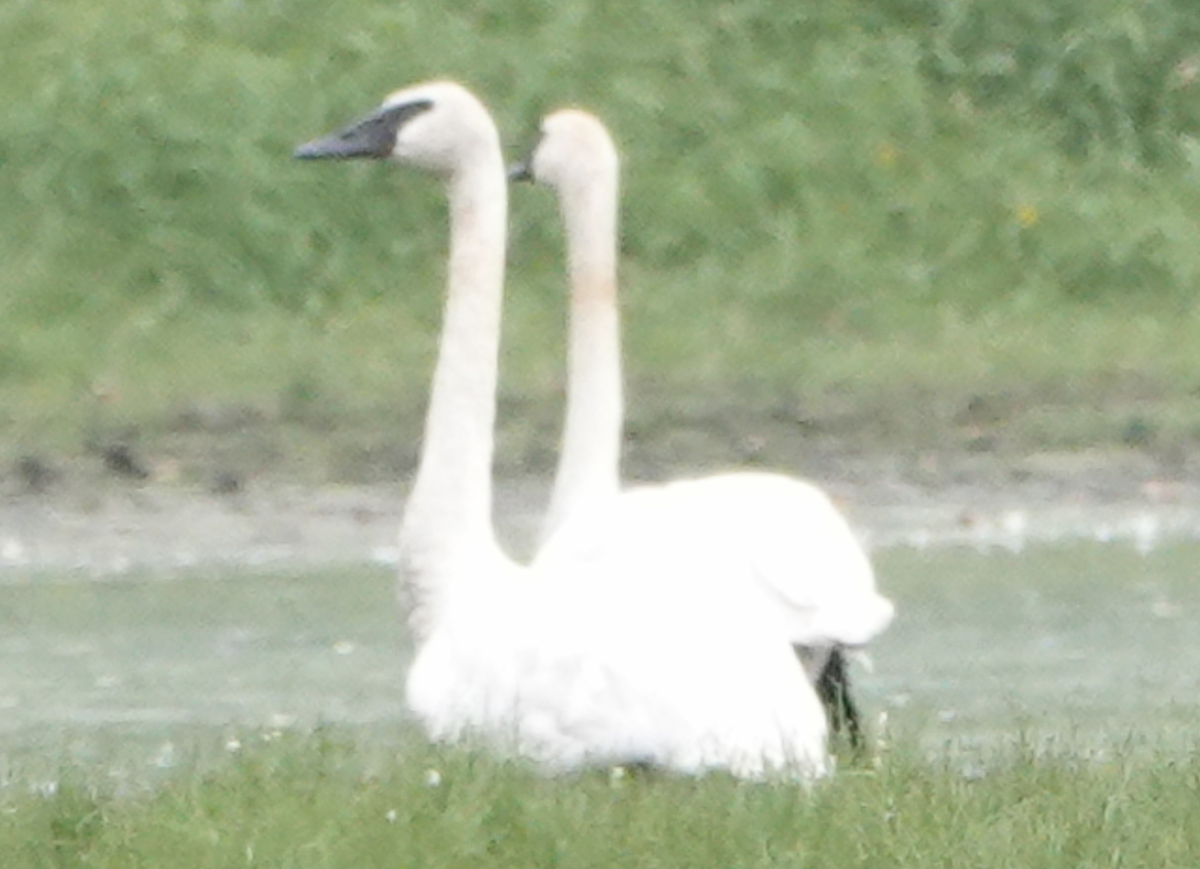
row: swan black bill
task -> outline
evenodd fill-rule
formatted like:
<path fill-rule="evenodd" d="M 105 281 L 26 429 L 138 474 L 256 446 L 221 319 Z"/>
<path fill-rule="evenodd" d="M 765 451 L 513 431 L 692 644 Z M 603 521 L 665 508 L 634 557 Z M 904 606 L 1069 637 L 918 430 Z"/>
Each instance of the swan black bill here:
<path fill-rule="evenodd" d="M 390 157 L 395 147 L 399 131 L 405 123 L 433 106 L 431 100 L 419 100 L 384 108 L 330 135 L 313 140 L 298 147 L 292 155 L 297 159 L 383 159 Z"/>
<path fill-rule="evenodd" d="M 532 182 L 534 178 L 531 161 L 523 161 L 509 165 L 508 172 L 508 180 L 511 182 Z"/>

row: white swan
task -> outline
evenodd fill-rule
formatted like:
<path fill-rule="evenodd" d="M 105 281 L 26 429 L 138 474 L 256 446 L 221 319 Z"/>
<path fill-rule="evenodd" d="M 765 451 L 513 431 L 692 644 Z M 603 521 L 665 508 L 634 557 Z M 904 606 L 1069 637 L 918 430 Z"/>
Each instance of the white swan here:
<path fill-rule="evenodd" d="M 506 228 L 506 179 L 495 125 L 483 105 L 460 85 L 436 81 L 395 92 L 370 117 L 340 132 L 301 146 L 295 155 L 302 158 L 387 158 L 432 172 L 446 181 L 451 235 L 444 322 L 419 466 L 402 522 L 400 592 L 416 649 L 405 687 L 407 704 L 432 737 L 439 740 L 480 738 L 560 770 L 591 764 L 646 762 L 690 773 L 719 767 L 746 777 L 782 770 L 810 777 L 824 773 L 826 723 L 819 703 L 785 641 L 760 631 L 751 608 L 715 589 L 681 601 L 641 566 L 623 561 L 564 559 L 545 567 L 521 568 L 504 555 L 496 544 L 490 513 L 493 430 Z"/>
<path fill-rule="evenodd" d="M 618 496 L 622 406 L 616 267 L 619 158 L 609 133 L 597 117 L 579 110 L 561 110 L 544 118 L 541 138 L 527 162 L 511 171 L 514 177 L 539 181 L 556 190 L 565 227 L 571 288 L 567 410 L 561 453 L 537 564 L 622 552 L 635 561 L 662 560 L 665 574 L 683 579 L 682 595 L 703 584 L 732 584 L 732 592 L 759 597 L 765 604 L 763 619 L 794 644 L 837 723 L 846 723 L 852 740 L 858 737 L 857 713 L 849 697 L 840 646 L 864 644 L 887 627 L 893 615 L 893 605 L 877 592 L 870 563 L 841 514 L 821 491 L 808 483 L 770 473 L 736 473 L 633 489 Z"/>

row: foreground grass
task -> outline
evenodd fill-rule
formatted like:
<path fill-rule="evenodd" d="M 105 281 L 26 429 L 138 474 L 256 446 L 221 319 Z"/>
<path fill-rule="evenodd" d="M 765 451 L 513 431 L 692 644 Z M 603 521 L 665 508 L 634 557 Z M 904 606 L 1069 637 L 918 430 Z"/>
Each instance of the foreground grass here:
<path fill-rule="evenodd" d="M 698 780 L 643 774 L 620 778 L 599 772 L 553 781 L 479 755 L 409 744 L 387 760 L 331 732 L 264 742 L 250 739 L 212 767 L 179 768 L 149 793 L 118 795 L 95 782 L 97 770 L 74 770 L 33 794 L 11 783 L 3 797 L 0 842 L 6 867 L 177 867 L 614 866 L 711 867 L 745 866 L 1050 867 L 1135 866 L 1192 867 L 1200 857 L 1200 831 L 1193 822 L 1200 786 L 1198 756 L 1126 758 L 1119 749 L 1102 758 L 1040 753 L 1020 743 L 996 754 L 985 766 L 963 771 L 948 760 L 922 759 L 909 751 L 892 749 L 876 768 L 848 769 L 809 793 L 787 784 L 742 784 L 717 775 Z"/>
<path fill-rule="evenodd" d="M 0 14 L 0 201 L 0 457 L 75 455 L 94 439 L 137 432 L 167 458 L 194 456 L 186 437 L 250 430 L 241 463 L 338 480 L 409 468 L 436 334 L 445 235 L 436 185 L 384 167 L 297 167 L 288 157 L 294 144 L 362 112 L 395 86 L 436 75 L 465 79 L 491 104 L 514 154 L 543 110 L 580 102 L 609 119 L 626 153 L 624 264 L 633 428 L 644 444 L 695 418 L 713 444 L 680 437 L 653 458 L 676 462 L 697 451 L 728 463 L 748 438 L 765 461 L 792 465 L 797 432 L 929 447 L 1072 447 L 1094 443 L 1191 449 L 1200 429 L 1192 398 L 1200 357 L 1200 318 L 1193 300 L 1200 277 L 1196 46 L 1200 8 L 1181 0 L 1128 4 L 1077 0 L 859 2 L 848 6 L 763 0 L 701 10 L 694 3 L 458 2 L 426 10 L 408 3 L 281 0 L 275 3 L 121 0 L 100 10 L 81 0 L 6 3 Z M 561 268 L 553 204 L 543 190 L 514 195 L 512 277 L 505 348 L 502 464 L 540 469 L 549 465 L 561 372 Z"/>

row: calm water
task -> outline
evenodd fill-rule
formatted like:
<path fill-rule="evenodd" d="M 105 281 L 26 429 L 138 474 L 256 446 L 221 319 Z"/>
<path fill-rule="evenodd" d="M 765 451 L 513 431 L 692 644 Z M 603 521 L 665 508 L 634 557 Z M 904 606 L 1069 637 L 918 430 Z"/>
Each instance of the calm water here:
<path fill-rule="evenodd" d="M 864 678 L 873 700 L 898 725 L 916 729 L 927 743 L 950 739 L 983 742 L 1015 738 L 1019 731 L 1067 736 L 1074 742 L 1110 744 L 1123 734 L 1154 743 L 1196 745 L 1200 731 L 1200 547 L 1195 544 L 1161 547 L 1142 555 L 1130 544 L 1074 543 L 1020 551 L 952 549 L 920 553 L 895 549 L 879 558 L 881 578 L 898 601 L 900 616 L 877 646 L 875 674 Z"/>
<path fill-rule="evenodd" d="M 69 574 L 35 575 L 0 586 L 0 758 L 8 768 L 28 769 L 66 760 L 119 762 L 132 770 L 170 768 L 178 753 L 326 722 L 385 732 L 399 730 L 404 655 L 391 600 L 391 570 L 379 566 L 301 572 L 204 570 L 127 576 L 108 582 Z M 1068 737 L 1073 745 L 1110 745 L 1125 737 L 1154 744 L 1196 745 L 1200 739 L 1200 544 L 1162 545 L 1143 555 L 1131 544 L 1074 543 L 1011 550 L 956 547 L 921 550 L 896 547 L 875 554 L 881 585 L 898 603 L 899 618 L 873 650 L 874 671 L 856 670 L 862 703 L 873 717 L 885 712 L 890 730 L 913 734 L 930 746 L 988 747 L 1013 740 L 1021 733 Z"/>

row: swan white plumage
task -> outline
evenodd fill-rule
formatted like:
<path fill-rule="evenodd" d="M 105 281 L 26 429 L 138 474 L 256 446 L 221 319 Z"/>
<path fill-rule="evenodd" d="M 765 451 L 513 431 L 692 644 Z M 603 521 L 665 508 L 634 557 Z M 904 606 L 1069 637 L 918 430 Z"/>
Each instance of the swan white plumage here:
<path fill-rule="evenodd" d="M 785 641 L 760 631 L 753 609 L 717 590 L 681 599 L 652 575 L 659 564 L 640 565 L 623 559 L 560 559 L 546 566 L 520 567 L 497 546 L 490 513 L 495 395 L 505 250 L 507 184 L 496 128 L 486 108 L 462 86 L 435 81 L 394 92 L 368 119 L 296 149 L 300 158 L 387 158 L 437 174 L 447 184 L 451 240 L 443 325 L 419 466 L 401 525 L 399 594 L 406 607 L 416 653 L 407 676 L 406 703 L 431 736 L 439 741 L 478 738 L 560 770 L 592 764 L 645 762 L 691 773 L 719 767 L 750 778 L 774 771 L 815 777 L 826 771 L 826 723 L 819 703 Z"/>
<path fill-rule="evenodd" d="M 537 564 L 587 557 L 622 558 L 641 563 L 660 560 L 664 577 L 680 577 L 680 594 L 692 593 L 703 584 L 729 584 L 732 592 L 757 597 L 763 605 L 761 619 L 796 647 L 814 684 L 820 682 L 834 648 L 863 645 L 887 627 L 894 613 L 892 603 L 878 593 L 870 562 L 842 515 L 818 487 L 778 474 L 738 472 L 618 492 L 623 416 L 616 269 L 619 157 L 610 135 L 598 117 L 568 108 L 543 119 L 542 134 L 527 162 L 513 170 L 513 175 L 544 183 L 556 191 L 565 228 L 571 289 L 567 408 L 561 453 Z"/>

